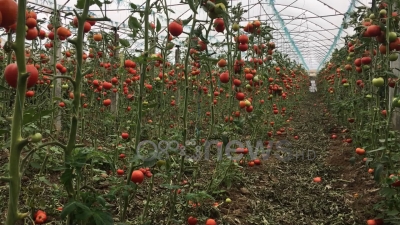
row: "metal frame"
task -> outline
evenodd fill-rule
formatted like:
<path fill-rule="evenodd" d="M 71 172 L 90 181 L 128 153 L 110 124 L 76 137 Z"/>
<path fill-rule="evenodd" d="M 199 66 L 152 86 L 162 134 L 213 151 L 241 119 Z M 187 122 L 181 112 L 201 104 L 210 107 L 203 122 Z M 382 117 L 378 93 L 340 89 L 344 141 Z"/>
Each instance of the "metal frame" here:
<path fill-rule="evenodd" d="M 340 11 L 325 3 L 320 0 L 315 0 L 335 12 L 334 14 L 324 15 L 321 16 L 307 9 L 295 5 L 299 0 L 294 0 L 287 4 L 283 4 L 280 2 L 273 5 L 284 7 L 278 11 L 280 16 L 284 22 L 284 27 L 286 27 L 291 35 L 292 39 L 305 59 L 307 59 L 307 64 L 317 64 L 323 61 L 329 51 L 329 47 L 333 44 L 333 40 L 340 27 L 329 20 L 329 17 L 344 16 Z M 300 58 L 290 47 L 290 42 L 284 33 L 275 16 L 269 9 L 269 4 L 264 0 L 258 0 L 254 4 L 254 0 L 250 5 L 250 0 L 228 0 L 229 4 L 234 4 L 238 2 L 242 2 L 242 6 L 249 11 L 247 13 L 247 18 L 243 18 L 242 23 L 249 22 L 258 19 L 263 22 L 266 22 L 276 29 L 272 32 L 275 38 L 273 41 L 277 43 L 277 49 L 284 54 L 289 54 L 295 58 Z M 28 4 L 34 6 L 36 11 L 50 14 L 53 9 L 52 7 L 37 3 L 32 0 L 28 0 Z M 171 7 L 187 7 L 182 10 L 181 16 L 187 16 L 191 12 L 187 4 L 181 3 L 174 3 L 169 5 Z M 129 29 L 121 27 L 122 23 L 117 26 L 119 34 L 123 37 L 129 34 Z M 291 9 L 302 10 L 297 16 L 284 14 L 284 10 Z M 110 30 L 116 27 L 106 22 L 97 22 L 97 24 L 103 28 L 110 29 Z M 324 27 L 315 22 L 315 19 L 320 19 L 325 22 L 334 26 L 324 28 Z M 109 11 L 127 11 L 132 9 L 126 8 L 118 9 L 106 9 Z M 210 35 L 216 38 L 224 38 L 222 34 L 215 33 Z M 59 11 L 63 16 L 71 11 L 62 9 Z M 364 5 L 360 0 L 356 0 L 358 5 Z M 67 20 L 72 20 L 73 16 L 66 16 Z M 187 37 L 182 37 L 177 40 L 182 41 Z M 141 43 L 137 43 L 135 47 L 140 47 Z M 343 30 L 344 33 L 348 34 L 347 30 Z M 260 12 L 252 12 L 258 10 L 258 5 Z M 341 40 L 336 45 L 343 43 Z M 94 12 L 101 10 L 90 10 Z M 308 27 L 312 24 L 313 28 Z M 299 21 L 298 25 L 295 21 Z M 328 34 L 332 36 L 328 38 Z M 161 28 L 166 30 L 166 27 Z M 309 65 L 310 69 L 313 67 Z M 307 16 L 307 14 L 312 16 Z"/>

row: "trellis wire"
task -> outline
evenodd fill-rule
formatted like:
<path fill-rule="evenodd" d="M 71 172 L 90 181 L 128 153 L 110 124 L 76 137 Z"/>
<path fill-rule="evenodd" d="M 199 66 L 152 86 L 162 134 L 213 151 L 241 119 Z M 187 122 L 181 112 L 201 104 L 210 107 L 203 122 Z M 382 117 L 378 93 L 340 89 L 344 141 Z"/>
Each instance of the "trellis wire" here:
<path fill-rule="evenodd" d="M 337 42 L 341 37 L 341 36 L 343 29 L 343 25 L 348 21 L 350 12 L 354 9 L 356 0 L 351 0 L 350 6 L 349 6 L 347 11 L 344 16 L 343 22 L 341 25 L 337 35 L 334 40 L 328 52 L 324 58 L 319 65 L 317 71 L 318 72 L 323 64 L 325 63 L 328 58 L 332 53 L 333 50 L 336 46 Z"/>
<path fill-rule="evenodd" d="M 283 29 L 286 36 L 290 42 L 292 46 L 296 52 L 301 62 L 308 71 L 309 69 L 301 53 L 291 37 L 290 33 L 287 28 L 279 13 L 276 9 L 274 3 L 275 5 L 275 0 L 269 0 L 269 4 L 271 7 L 274 13 L 280 24 Z"/>

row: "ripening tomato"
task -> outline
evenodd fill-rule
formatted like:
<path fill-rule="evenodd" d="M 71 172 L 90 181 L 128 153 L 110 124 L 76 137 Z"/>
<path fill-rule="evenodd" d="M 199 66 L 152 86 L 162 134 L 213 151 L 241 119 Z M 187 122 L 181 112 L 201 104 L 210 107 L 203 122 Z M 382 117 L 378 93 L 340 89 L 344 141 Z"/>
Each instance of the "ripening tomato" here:
<path fill-rule="evenodd" d="M 228 83 L 229 81 L 229 73 L 225 72 L 223 73 L 221 73 L 220 76 L 220 81 L 223 83 Z"/>
<path fill-rule="evenodd" d="M 26 97 L 33 97 L 35 92 L 31 90 L 26 92 Z"/>
<path fill-rule="evenodd" d="M 129 138 L 129 134 L 124 132 L 124 133 L 121 134 L 121 137 L 124 139 L 128 139 Z"/>
<path fill-rule="evenodd" d="M 11 63 L 13 64 L 10 64 L 6 67 L 4 72 L 4 76 L 7 82 L 11 87 L 15 88 L 17 87 L 18 73 L 18 68 L 16 63 Z M 27 82 L 27 88 L 33 87 L 37 82 L 38 80 L 38 71 L 34 65 L 28 64 L 30 65 L 26 65 L 26 70 L 29 74 L 29 76 Z"/>
<path fill-rule="evenodd" d="M 197 218 L 192 216 L 191 215 L 188 219 L 188 224 L 191 225 L 196 225 L 198 222 Z"/>
<path fill-rule="evenodd" d="M 105 99 L 103 102 L 104 107 L 105 106 L 107 106 L 111 105 L 111 100 L 109 99 Z"/>
<path fill-rule="evenodd" d="M 138 170 L 136 170 L 132 172 L 131 177 L 131 181 L 137 184 L 138 184 L 142 183 L 144 179 L 144 175 L 142 171 Z"/>
<path fill-rule="evenodd" d="M 169 24 L 168 29 L 171 35 L 175 36 L 176 37 L 177 37 L 183 33 L 183 26 L 176 21 L 174 21 Z"/>
<path fill-rule="evenodd" d="M 207 225 L 217 225 L 216 221 L 213 219 L 207 219 L 206 224 Z"/>
<path fill-rule="evenodd" d="M 120 169 L 118 169 L 117 172 L 118 175 L 123 175 L 124 174 L 124 170 Z"/>

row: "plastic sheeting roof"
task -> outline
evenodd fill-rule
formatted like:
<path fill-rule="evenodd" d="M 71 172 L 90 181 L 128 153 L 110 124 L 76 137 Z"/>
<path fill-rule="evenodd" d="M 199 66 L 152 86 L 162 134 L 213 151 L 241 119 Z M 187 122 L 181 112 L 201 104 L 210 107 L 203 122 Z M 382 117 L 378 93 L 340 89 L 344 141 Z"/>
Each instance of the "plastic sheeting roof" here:
<path fill-rule="evenodd" d="M 303 65 L 307 69 L 317 69 L 330 58 L 333 50 L 344 45 L 344 40 L 341 38 L 349 34 L 354 34 L 352 29 L 343 29 L 343 22 L 346 21 L 348 12 L 351 12 L 356 6 L 369 6 L 372 4 L 367 0 L 227 0 L 230 6 L 241 4 L 243 8 L 248 11 L 243 15 L 243 21 L 239 22 L 242 26 L 257 19 L 276 29 L 272 33 L 278 50 Z M 134 4 L 139 7 L 144 7 L 145 0 L 136 0 L 132 1 L 122 0 L 117 0 L 107 5 L 106 16 L 112 20 L 111 22 L 97 22 L 95 29 L 101 29 L 110 30 L 114 27 L 119 27 L 118 32 L 121 38 L 126 38 L 130 31 L 128 27 L 128 18 L 132 13 L 130 4 Z M 186 19 L 193 13 L 188 4 L 177 0 L 166 0 L 168 7 L 175 13 L 169 12 L 169 19 Z M 28 0 L 28 7 L 33 7 L 38 13 L 39 18 L 48 18 L 49 14 L 53 11 L 54 4 L 53 0 Z M 57 4 L 62 16 L 67 15 L 64 19 L 63 23 L 69 23 L 68 20 L 72 19 L 74 15 L 68 14 L 73 11 L 76 0 L 58 0 Z M 162 28 L 166 28 L 167 24 L 166 17 L 162 11 L 159 13 L 153 11 L 150 22 L 156 23 L 157 19 L 161 22 Z M 223 42 L 225 38 L 224 34 L 211 31 L 208 39 L 212 43 Z M 90 6 L 90 13 L 98 17 L 102 17 L 102 11 L 104 14 L 104 4 L 101 11 L 97 5 Z M 203 20 L 210 20 L 205 11 L 199 8 L 197 18 Z M 175 43 L 182 45 L 185 40 L 185 35 L 181 35 L 178 39 L 174 40 Z M 133 48 L 140 49 L 144 43 L 140 40 L 132 44 Z M 158 39 L 164 39 L 167 34 L 166 29 L 161 29 Z M 217 53 L 223 53 L 227 49 L 212 49 Z M 190 25 L 184 26 L 184 31 L 190 32 Z M 137 12 L 132 16 L 140 16 Z"/>

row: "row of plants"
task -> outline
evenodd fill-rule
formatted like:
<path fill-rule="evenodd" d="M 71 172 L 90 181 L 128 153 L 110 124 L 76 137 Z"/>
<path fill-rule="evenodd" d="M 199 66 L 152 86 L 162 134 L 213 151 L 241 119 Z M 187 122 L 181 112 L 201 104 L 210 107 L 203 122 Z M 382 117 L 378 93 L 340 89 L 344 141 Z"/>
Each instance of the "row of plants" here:
<path fill-rule="evenodd" d="M 61 24 L 59 12 L 56 5 L 49 21 L 38 20 L 36 12 L 28 9 L 26 0 L 0 0 L 0 28 L 4 28 L 7 39 L 0 56 L 2 76 L 2 146 L 8 149 L 9 159 L 1 179 L 9 189 L 6 225 L 13 225 L 22 220 L 42 224 L 52 221 L 56 224 L 156 224 L 196 224 L 201 221 L 208 225 L 223 224 L 223 218 L 215 213 L 215 203 L 229 204 L 232 200 L 226 197 L 226 190 L 240 182 L 243 168 L 257 166 L 263 163 L 261 156 L 249 154 L 252 148 L 272 148 L 268 144 L 280 139 L 297 140 L 302 137 L 291 125 L 292 117 L 308 89 L 309 79 L 303 67 L 277 51 L 271 35 L 272 29 L 267 23 L 254 20 L 243 26 L 239 25 L 246 10 L 241 4 L 229 5 L 225 0 L 205 1 L 187 1 L 193 13 L 189 18 L 170 18 L 171 12 L 165 0 L 145 1 L 143 11 L 139 5 L 131 4 L 133 14 L 127 18 L 130 30 L 129 39 L 117 39 L 115 33 L 96 28 L 96 23 L 110 19 L 88 17 L 89 7 L 96 4 L 105 12 L 107 2 L 83 0 L 78 1 L 70 24 Z M 158 20 L 153 23 L 148 22 L 151 9 L 167 17 L 168 24 L 163 24 Z M 208 42 L 211 29 L 226 35 L 224 42 L 214 43 Z M 242 157 L 237 161 L 226 155 L 220 161 L 216 152 L 234 148 L 234 155 Z M 131 45 L 138 41 L 144 41 L 141 55 L 132 54 Z M 181 55 L 176 51 L 174 39 L 187 35 L 185 45 L 180 47 Z M 163 150 L 164 156 L 154 157 L 154 146 L 140 144 L 145 140 L 155 143 L 159 150 Z M 207 142 L 213 140 L 210 160 L 205 160 Z M 248 141 L 252 146 L 228 145 L 232 140 Z M 205 10 L 209 15 L 205 21 L 197 18 L 199 10 Z M 182 150 L 188 155 L 197 155 L 203 160 L 197 161 L 181 155 Z M 200 172 L 206 169 L 213 171 L 211 177 L 201 177 Z M 165 40 L 152 41 L 167 31 Z M 192 30 L 187 33 L 182 28 L 189 24 Z M 214 49 L 226 53 L 215 56 Z M 178 56 L 176 61 L 171 60 L 174 51 Z M 155 187 L 162 187 L 161 193 L 155 191 Z"/>
<path fill-rule="evenodd" d="M 336 115 L 338 123 L 347 128 L 345 133 L 333 134 L 331 138 L 340 139 L 354 146 L 354 157 L 349 161 L 353 163 L 359 160 L 364 160 L 366 167 L 366 172 L 370 173 L 380 187 L 381 201 L 374 207 L 377 212 L 376 218 L 368 218 L 367 224 L 395 224 L 399 223 L 399 207 L 398 188 L 400 183 L 399 178 L 399 133 L 395 118 L 398 117 L 399 98 L 398 91 L 398 52 L 400 48 L 399 27 L 398 1 L 391 0 L 389 1 L 374 1 L 371 8 L 359 7 L 349 15 L 351 20 L 345 26 L 354 28 L 354 35 L 344 37 L 347 45 L 335 50 L 330 60 L 318 74 L 318 84 L 323 92 L 324 98 L 328 106 L 325 116 Z"/>

